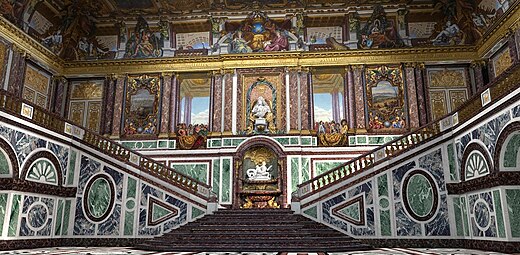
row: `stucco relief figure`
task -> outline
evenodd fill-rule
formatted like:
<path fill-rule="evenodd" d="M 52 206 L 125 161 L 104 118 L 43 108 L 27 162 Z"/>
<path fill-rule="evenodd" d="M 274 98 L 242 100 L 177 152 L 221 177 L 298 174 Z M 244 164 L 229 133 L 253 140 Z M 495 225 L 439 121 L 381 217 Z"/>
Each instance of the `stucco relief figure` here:
<path fill-rule="evenodd" d="M 234 53 L 251 53 L 252 51 L 251 47 L 249 46 L 247 41 L 243 38 L 243 35 L 241 31 L 237 31 L 239 32 L 236 32 L 235 37 L 232 41 L 231 44 L 231 52 Z"/>
<path fill-rule="evenodd" d="M 251 111 L 250 118 L 250 124 L 248 128 L 248 133 L 263 133 L 268 132 L 275 133 L 276 129 L 274 122 L 274 116 L 271 110 L 271 107 L 267 101 L 261 96 L 259 96 L 256 101 Z"/>
<path fill-rule="evenodd" d="M 271 179 L 271 175 L 269 172 L 272 167 L 272 165 L 268 167 L 267 166 L 265 161 L 263 161 L 261 165 L 256 165 L 256 167 L 254 168 L 248 169 L 246 172 L 249 180 L 254 181 L 270 180 Z"/>

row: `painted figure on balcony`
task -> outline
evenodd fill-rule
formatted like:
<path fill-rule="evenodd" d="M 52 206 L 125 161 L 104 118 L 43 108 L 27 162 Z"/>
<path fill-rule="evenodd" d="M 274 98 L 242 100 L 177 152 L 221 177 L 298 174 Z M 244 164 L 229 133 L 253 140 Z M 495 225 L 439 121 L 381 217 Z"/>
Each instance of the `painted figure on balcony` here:
<path fill-rule="evenodd" d="M 288 50 L 288 46 L 289 46 L 288 40 L 286 36 L 282 35 L 280 31 L 276 29 L 274 38 L 269 42 L 266 42 L 264 49 L 266 51 L 279 51 Z"/>

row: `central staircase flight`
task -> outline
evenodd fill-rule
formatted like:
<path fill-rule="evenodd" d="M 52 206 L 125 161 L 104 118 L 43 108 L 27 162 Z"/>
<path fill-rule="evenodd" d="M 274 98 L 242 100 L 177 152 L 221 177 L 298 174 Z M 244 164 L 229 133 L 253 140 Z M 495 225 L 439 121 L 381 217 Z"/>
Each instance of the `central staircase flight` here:
<path fill-rule="evenodd" d="M 233 210 L 220 210 L 158 237 L 148 240 L 136 247 L 140 249 L 157 251 L 198 252 L 338 252 L 368 250 L 372 248 L 357 240 L 338 231 L 309 219 L 301 215 L 295 214 L 289 209 L 235 209 Z"/>

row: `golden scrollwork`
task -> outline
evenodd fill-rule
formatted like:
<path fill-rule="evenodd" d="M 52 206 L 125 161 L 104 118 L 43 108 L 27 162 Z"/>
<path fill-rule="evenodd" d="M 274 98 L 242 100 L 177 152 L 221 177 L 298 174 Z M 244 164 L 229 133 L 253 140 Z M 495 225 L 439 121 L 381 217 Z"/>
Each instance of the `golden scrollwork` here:
<path fill-rule="evenodd" d="M 32 88 L 39 92 L 45 94 L 46 96 L 50 79 L 50 78 L 44 75 L 40 72 L 34 68 L 30 66 L 28 66 L 26 70 L 25 79 L 24 85 Z"/>
<path fill-rule="evenodd" d="M 72 90 L 71 95 L 71 99 L 100 99 L 102 98 L 103 90 L 103 84 L 98 83 L 91 81 L 86 81 L 78 84 L 74 84 Z"/>
<path fill-rule="evenodd" d="M 466 87 L 466 80 L 463 69 L 459 69 L 455 70 L 451 69 L 445 69 L 441 70 L 429 70 L 428 72 L 430 80 L 430 87 Z"/>
<path fill-rule="evenodd" d="M 265 147 L 258 147 L 251 150 L 249 150 L 245 153 L 244 158 L 245 159 L 249 159 L 255 163 L 257 165 L 263 164 L 261 163 L 264 162 L 268 162 L 272 159 L 276 157 L 272 151 Z"/>
<path fill-rule="evenodd" d="M 495 73 L 495 77 L 499 75 L 512 65 L 512 61 L 511 57 L 510 50 L 511 49 L 507 48 L 501 52 L 498 56 L 493 59 L 493 64 Z"/>

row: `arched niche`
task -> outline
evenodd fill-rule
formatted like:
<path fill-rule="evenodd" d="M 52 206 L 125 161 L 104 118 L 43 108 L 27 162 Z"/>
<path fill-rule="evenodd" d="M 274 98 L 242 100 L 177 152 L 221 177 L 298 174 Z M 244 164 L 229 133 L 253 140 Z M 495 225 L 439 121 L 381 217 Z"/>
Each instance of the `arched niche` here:
<path fill-rule="evenodd" d="M 516 121 L 509 124 L 504 128 L 500 134 L 496 144 L 496 151 L 493 160 L 496 164 L 494 170 L 497 171 L 520 171 L 520 121 Z"/>
<path fill-rule="evenodd" d="M 245 142 L 239 147 L 234 159 L 235 164 L 234 169 L 233 187 L 234 193 L 232 206 L 236 209 L 241 208 L 245 209 L 252 208 L 283 208 L 287 207 L 287 194 L 286 155 L 280 145 L 270 138 L 264 137 L 255 137 Z"/>

